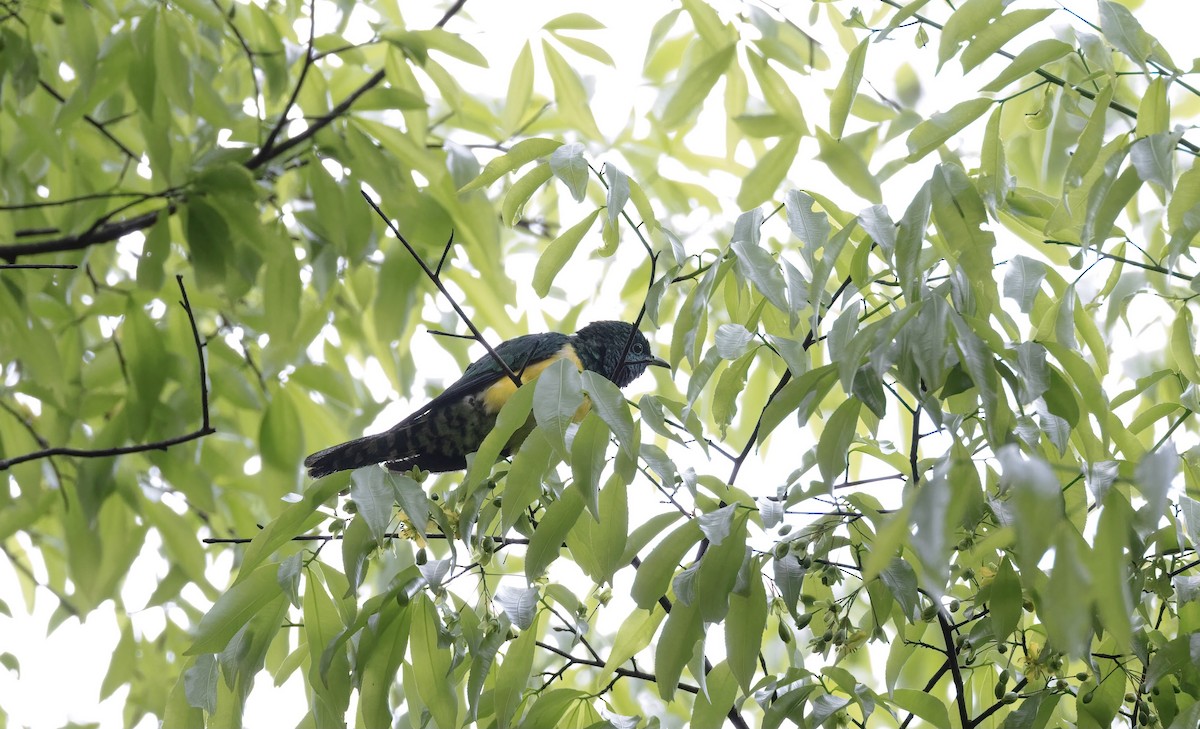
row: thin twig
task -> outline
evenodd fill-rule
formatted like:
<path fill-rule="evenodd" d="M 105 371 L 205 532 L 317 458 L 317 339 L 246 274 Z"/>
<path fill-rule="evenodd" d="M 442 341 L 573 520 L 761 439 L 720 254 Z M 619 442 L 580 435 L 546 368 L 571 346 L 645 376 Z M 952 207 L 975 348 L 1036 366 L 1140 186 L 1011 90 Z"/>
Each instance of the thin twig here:
<path fill-rule="evenodd" d="M 389 228 L 416 261 L 426 275 L 448 301 L 459 317 L 471 331 L 476 341 L 483 345 L 493 360 L 517 387 L 521 387 L 523 383 L 521 379 L 486 340 L 486 339 L 443 284 L 440 278 L 424 261 L 414 248 L 400 232 L 398 228 L 379 206 L 365 191 L 359 190 L 363 197 Z"/>
<path fill-rule="evenodd" d="M 315 0 L 309 0 L 309 35 L 303 64 L 300 71 L 299 76 L 287 101 L 276 123 L 270 131 L 266 140 L 251 160 L 247 163 L 247 167 L 254 168 L 261 164 L 263 160 L 272 157 L 275 143 L 279 135 L 288 122 L 288 116 L 298 97 L 309 71 L 315 62 L 314 53 L 314 44 L 316 20 L 315 15 Z"/>
<path fill-rule="evenodd" d="M 331 534 L 327 535 L 299 535 L 292 537 L 289 541 L 302 542 L 326 542 L 344 539 L 344 534 Z M 254 539 L 250 537 L 211 537 L 200 539 L 203 544 L 244 544 L 249 543 Z M 530 540 L 526 538 L 512 538 L 496 536 L 486 536 L 485 538 L 500 546 L 521 545 L 528 545 Z M 411 539 L 411 535 L 407 535 L 397 532 L 387 532 L 382 536 L 387 539 Z M 447 540 L 451 538 L 439 533 L 428 533 L 421 536 L 426 540 Z"/>
<path fill-rule="evenodd" d="M 84 114 L 83 119 L 111 142 L 131 161 L 135 162 L 139 161 L 140 156 L 133 152 L 110 132 L 106 128 L 104 123 L 97 120 L 89 114 Z M 66 104 L 66 99 L 45 81 L 39 80 L 39 86 L 58 101 L 61 104 Z"/>
<path fill-rule="evenodd" d="M 79 265 L 73 264 L 0 264 L 0 270 L 9 269 L 7 270 L 20 269 L 63 269 L 68 270 L 73 269 L 77 269 Z"/>

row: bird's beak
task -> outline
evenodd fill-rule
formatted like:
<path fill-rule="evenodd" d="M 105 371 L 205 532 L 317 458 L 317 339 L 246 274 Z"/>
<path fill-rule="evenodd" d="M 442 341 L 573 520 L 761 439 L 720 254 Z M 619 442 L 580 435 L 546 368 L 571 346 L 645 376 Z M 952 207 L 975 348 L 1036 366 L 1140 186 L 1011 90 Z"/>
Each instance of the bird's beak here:
<path fill-rule="evenodd" d="M 656 357 L 652 357 L 648 363 L 648 366 L 656 366 L 664 368 L 670 370 L 670 366 L 668 362 L 660 358 Z"/>

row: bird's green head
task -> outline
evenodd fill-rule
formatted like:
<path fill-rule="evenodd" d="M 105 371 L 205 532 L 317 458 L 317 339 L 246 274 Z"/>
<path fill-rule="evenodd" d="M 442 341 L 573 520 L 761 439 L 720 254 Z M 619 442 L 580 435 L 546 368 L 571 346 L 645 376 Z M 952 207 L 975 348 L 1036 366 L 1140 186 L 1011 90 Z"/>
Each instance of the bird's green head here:
<path fill-rule="evenodd" d="M 597 372 L 612 380 L 619 387 L 626 386 L 643 373 L 648 366 L 669 367 L 668 362 L 652 356 L 647 339 L 630 324 L 617 321 L 598 321 L 585 326 L 575 334 L 572 344 L 585 369 Z"/>

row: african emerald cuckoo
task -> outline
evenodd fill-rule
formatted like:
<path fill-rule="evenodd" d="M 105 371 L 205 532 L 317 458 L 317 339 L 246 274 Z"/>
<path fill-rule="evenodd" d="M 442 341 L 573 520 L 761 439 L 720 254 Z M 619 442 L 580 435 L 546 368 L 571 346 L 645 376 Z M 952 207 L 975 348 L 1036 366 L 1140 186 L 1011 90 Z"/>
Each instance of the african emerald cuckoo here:
<path fill-rule="evenodd" d="M 391 469 L 401 471 L 415 467 L 435 473 L 466 468 L 466 456 L 476 451 L 494 426 L 499 411 L 516 390 L 515 383 L 489 353 L 469 365 L 462 377 L 429 403 L 388 430 L 327 448 L 308 456 L 303 462 L 312 478 L 383 462 Z M 619 387 L 625 387 L 652 365 L 666 367 L 667 363 L 650 355 L 648 340 L 630 324 L 614 321 L 601 321 L 587 325 L 573 335 L 550 333 L 524 335 L 500 344 L 494 351 L 523 382 L 531 381 L 555 360 L 566 359 L 582 370 L 589 370 L 607 377 Z M 528 433 L 529 427 L 518 430 L 506 445 L 505 454 L 513 452 Z M 623 362 L 621 358 L 629 342 Z"/>

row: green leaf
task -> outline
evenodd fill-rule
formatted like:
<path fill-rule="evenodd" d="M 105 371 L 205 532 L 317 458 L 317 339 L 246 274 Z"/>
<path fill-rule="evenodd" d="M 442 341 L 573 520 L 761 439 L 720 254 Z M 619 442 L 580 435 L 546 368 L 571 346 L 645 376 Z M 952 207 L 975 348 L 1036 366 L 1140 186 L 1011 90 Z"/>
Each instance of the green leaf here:
<path fill-rule="evenodd" d="M 1011 40 L 1031 27 L 1041 22 L 1055 11 L 1051 9 L 1018 9 L 1001 16 L 983 28 L 970 43 L 960 56 L 964 72 L 968 72 L 987 60 L 999 51 Z"/>
<path fill-rule="evenodd" d="M 548 506 L 531 539 L 527 551 L 525 565 L 525 575 L 531 582 L 541 578 L 548 568 L 558 557 L 564 541 L 583 511 L 583 497 L 578 489 L 567 488 L 557 500 Z"/>
<path fill-rule="evenodd" d="M 729 600 L 742 567 L 748 556 L 746 543 L 748 514 L 744 509 L 734 519 L 730 533 L 718 543 L 715 539 L 701 559 L 695 582 L 696 592 L 700 599 L 696 600 L 703 621 L 708 624 L 719 622 L 725 618 L 729 608 Z"/>
<path fill-rule="evenodd" d="M 521 630 L 530 629 L 537 615 L 537 608 L 540 598 L 539 590 L 535 587 L 517 588 L 507 585 L 503 585 L 497 590 L 494 600 L 502 609 L 511 622 Z"/>
<path fill-rule="evenodd" d="M 464 486 L 469 489 L 478 486 L 491 472 L 493 466 L 515 433 L 526 425 L 537 396 L 535 379 L 534 383 L 526 383 L 511 396 L 501 409 L 496 422 L 491 431 L 480 446 L 468 468 Z"/>
<path fill-rule="evenodd" d="M 778 72 L 774 70 L 766 59 L 754 53 L 747 53 L 747 58 L 752 72 L 762 91 L 764 99 L 769 107 L 785 118 L 789 124 L 793 135 L 799 137 L 807 136 L 809 132 L 800 102 L 792 91 L 791 86 Z M 745 209 L 751 206 L 741 206 Z"/>
<path fill-rule="evenodd" d="M 1003 295 L 1018 302 L 1021 312 L 1030 313 L 1035 299 L 1041 288 L 1041 284 L 1046 275 L 1046 266 L 1041 262 L 1022 255 L 1016 255 L 1010 259 L 1003 280 Z"/>
<path fill-rule="evenodd" d="M 543 431 L 535 429 L 525 440 L 516 454 L 506 480 L 501 509 L 501 523 L 505 532 L 524 516 L 526 508 L 532 504 L 541 494 L 541 484 L 554 452 Z"/>
<path fill-rule="evenodd" d="M 412 604 L 413 613 L 410 637 L 410 648 L 412 663 L 415 668 L 411 673 L 418 694 L 431 714 L 434 726 L 438 729 L 451 729 L 456 726 L 458 710 L 455 683 L 450 679 L 451 655 L 449 648 L 441 648 L 439 638 L 441 623 L 433 602 L 422 592 Z"/>
<path fill-rule="evenodd" d="M 787 312 L 789 308 L 786 297 L 784 280 L 777 261 L 769 252 L 751 242 L 736 240 L 729 246 L 736 256 L 737 270 L 742 277 L 751 282 L 758 291 L 777 309 L 782 312 Z"/>
<path fill-rule="evenodd" d="M 1155 529 L 1166 509 L 1168 493 L 1179 468 L 1179 458 L 1174 441 L 1168 440 L 1163 446 L 1146 454 L 1138 464 L 1135 470 L 1135 482 L 1146 503 L 1138 512 L 1138 520 L 1144 528 Z"/>
<path fill-rule="evenodd" d="M 305 492 L 301 500 L 286 507 L 284 511 L 256 534 L 244 553 L 237 581 L 239 582 L 255 573 L 257 567 L 270 555 L 294 537 L 304 532 L 324 519 L 323 515 L 317 513 L 317 509 L 346 486 L 343 478 L 331 477 L 319 481 Z"/>
<path fill-rule="evenodd" d="M 919 717 L 938 729 L 951 729 L 951 725 L 947 705 L 938 697 L 930 693 L 914 689 L 897 688 L 891 693 L 896 706 Z"/>
<path fill-rule="evenodd" d="M 599 519 L 594 519 L 590 516 L 579 518 L 567 539 L 567 543 L 577 564 L 597 584 L 610 583 L 615 572 L 630 561 L 624 557 L 630 536 L 628 532 L 629 510 L 626 480 L 614 475 L 599 494 Z"/>
<path fill-rule="evenodd" d="M 515 144 L 504 154 L 491 160 L 475 178 L 458 190 L 460 194 L 483 188 L 487 186 L 509 173 L 532 161 L 540 159 L 555 152 L 563 147 L 562 143 L 556 140 L 541 138 L 532 138 L 523 140 Z"/>
<path fill-rule="evenodd" d="M 503 128 L 510 133 L 515 133 L 528 113 L 532 97 L 535 69 L 530 42 L 526 41 L 513 64 L 510 74 L 505 103 L 501 121 Z M 490 183 L 475 181 L 464 187 L 460 192 L 478 188 Z M 512 153 L 515 148 L 528 140 L 524 140 L 513 146 L 505 156 Z M 489 174 L 486 167 L 481 176 Z"/>
<path fill-rule="evenodd" d="M 564 460 L 568 457 L 566 434 L 583 402 L 582 383 L 580 372 L 573 363 L 565 359 L 559 359 L 544 369 L 536 379 L 532 408 L 537 424 L 546 434 L 551 444 Z"/>
<path fill-rule="evenodd" d="M 879 579 L 890 591 L 893 597 L 901 607 L 906 618 L 911 621 L 916 621 L 920 613 L 921 604 L 919 596 L 916 573 L 911 565 L 898 557 L 893 557 L 886 567 L 879 572 Z"/>
<path fill-rule="evenodd" d="M 636 610 L 626 618 L 617 632 L 602 671 L 597 680 L 602 685 L 611 677 L 613 671 L 650 645 L 658 626 L 667 614 L 657 606 L 650 610 Z"/>
<path fill-rule="evenodd" d="M 710 55 L 704 60 L 689 70 L 677 83 L 671 92 L 661 114 L 660 121 L 664 128 L 671 129 L 679 126 L 693 114 L 710 95 L 712 89 L 727 69 L 735 54 L 736 46 L 731 44 Z"/>
<path fill-rule="evenodd" d="M 639 608 L 646 610 L 653 608 L 666 593 L 672 577 L 684 555 L 702 536 L 699 526 L 695 521 L 688 521 L 676 529 L 663 539 L 642 562 L 638 570 L 630 593 Z"/>
<path fill-rule="evenodd" d="M 571 467 L 574 486 L 582 493 L 585 506 L 595 519 L 600 520 L 599 505 L 599 478 L 606 462 L 606 450 L 609 443 L 610 432 L 606 424 L 594 412 L 589 412 L 580 423 L 571 443 Z"/>
<path fill-rule="evenodd" d="M 597 44 L 582 39 L 564 35 L 551 31 L 554 38 L 564 45 L 578 53 L 616 69 L 616 64 L 610 54 Z"/>
<path fill-rule="evenodd" d="M 741 324 L 723 324 L 718 327 L 715 337 L 715 346 L 718 353 L 723 359 L 731 360 L 736 359 L 746 353 L 750 343 L 755 336 Z"/>
<path fill-rule="evenodd" d="M 835 138 L 818 128 L 816 133 L 819 146 L 818 157 L 836 177 L 856 194 L 873 203 L 882 203 L 882 193 L 877 179 L 870 171 L 866 162 L 858 151 L 851 146 Z"/>
<path fill-rule="evenodd" d="M 1027 459 L 1020 452 L 1018 446 L 1010 444 L 1000 448 L 996 454 L 1002 468 L 1001 488 L 1010 494 L 1010 503 L 1015 510 L 1010 524 L 1002 524 L 1015 527 L 1017 540 L 1016 561 L 1022 573 L 1033 574 L 1041 558 L 1052 542 L 1064 515 L 1064 504 L 1058 480 L 1049 465 L 1040 459 Z"/>
<path fill-rule="evenodd" d="M 585 145 L 578 143 L 571 143 L 562 145 L 550 155 L 550 167 L 556 177 L 566 184 L 575 202 L 582 202 L 585 196 L 590 173 L 587 161 L 584 157 Z"/>
<path fill-rule="evenodd" d="M 1129 650 L 1132 639 L 1132 624 L 1135 607 L 1131 589 L 1131 575 L 1125 552 L 1130 526 L 1131 509 L 1127 497 L 1116 491 L 1107 491 L 1104 497 L 1096 500 L 1103 505 L 1095 534 L 1090 566 L 1096 598 L 1095 603 L 1100 622 L 1120 650 Z"/>
<path fill-rule="evenodd" d="M 985 98 L 978 98 L 959 103 L 946 112 L 935 113 L 931 118 L 918 124 L 908 136 L 907 147 L 910 153 L 906 159 L 910 163 L 916 162 L 945 143 L 952 137 L 981 116 L 989 109 L 993 101 Z"/>
<path fill-rule="evenodd" d="M 705 537 L 714 545 L 720 545 L 730 534 L 738 508 L 736 504 L 731 504 L 701 515 L 698 520 L 699 527 Z"/>
<path fill-rule="evenodd" d="M 196 708 L 202 709 L 210 714 L 216 713 L 217 707 L 217 694 L 219 682 L 217 659 L 215 655 L 206 653 L 197 657 L 195 663 L 183 673 L 183 684 L 189 705 Z"/>
<path fill-rule="evenodd" d="M 606 196 L 606 205 L 608 218 L 611 225 L 616 227 L 621 213 L 630 196 L 629 178 L 621 170 L 611 163 L 606 162 L 604 166 L 604 175 L 608 182 L 608 188 Z"/>
<path fill-rule="evenodd" d="M 777 144 L 760 158 L 752 170 L 743 177 L 742 185 L 737 197 L 737 205 L 744 210 L 755 208 L 764 202 L 772 198 L 790 169 L 798 153 L 800 137 L 796 134 L 791 134 L 781 138 Z"/>
<path fill-rule="evenodd" d="M 1021 583 L 1007 556 L 1002 560 L 990 585 L 989 600 L 993 636 L 1000 641 L 1006 640 L 1017 629 L 1021 617 L 1023 601 Z"/>
<path fill-rule="evenodd" d="M 676 601 L 663 627 L 655 652 L 654 666 L 659 696 L 665 701 L 670 701 L 675 694 L 683 668 L 691 659 L 695 652 L 697 642 L 703 637 L 704 623 L 700 614 L 700 600 L 689 605 Z"/>
<path fill-rule="evenodd" d="M 283 594 L 276 578 L 277 570 L 276 565 L 262 565 L 246 577 L 241 579 L 221 595 L 201 620 L 195 632 L 195 639 L 184 655 L 194 655 L 221 652 L 234 635 L 261 610 Z"/>
<path fill-rule="evenodd" d="M 588 94 L 577 72 L 547 41 L 543 40 L 542 45 L 543 53 L 554 88 L 557 111 L 567 125 L 579 129 L 587 138 L 596 139 L 602 137 L 591 111 Z"/>
<path fill-rule="evenodd" d="M 543 28 L 550 31 L 563 30 L 602 30 L 606 27 L 597 20 L 588 14 L 577 12 L 572 12 L 556 17 L 545 24 Z"/>
<path fill-rule="evenodd" d="M 758 565 L 760 569 L 751 569 L 748 592 L 744 595 L 735 593 L 730 596 L 729 612 L 724 622 L 725 643 L 728 648 L 728 666 L 744 693 L 749 693 L 757 666 L 758 654 L 762 642 L 768 614 L 766 592 L 760 575 L 761 562 L 755 561 L 750 566 Z"/>
<path fill-rule="evenodd" d="M 414 531 L 418 533 L 424 533 L 428 524 L 431 505 L 428 497 L 420 484 L 407 475 L 386 470 L 385 475 L 386 482 L 390 487 L 393 498 L 403 511 L 405 516 L 411 524 Z"/>
<path fill-rule="evenodd" d="M 383 470 L 375 467 L 357 469 L 352 472 L 350 494 L 356 505 L 358 517 L 364 521 L 373 540 L 382 547 L 386 530 L 392 518 L 394 508 L 393 490 L 391 484 L 386 481 Z"/>
<path fill-rule="evenodd" d="M 827 486 L 832 486 L 833 480 L 845 470 L 850 446 L 854 439 L 862 404 L 860 400 L 852 398 L 844 401 L 837 407 L 822 429 L 817 447 L 817 463 L 824 482 Z"/>
<path fill-rule="evenodd" d="M 1116 48 L 1138 64 L 1143 64 L 1150 57 L 1156 43 L 1146 32 L 1131 11 L 1127 8 L 1110 0 L 1098 0 L 1101 31 L 1107 40 Z"/>
<path fill-rule="evenodd" d="M 1200 366 L 1197 362 L 1196 347 L 1193 331 L 1193 323 L 1190 308 L 1185 305 L 1180 307 L 1172 325 L 1170 341 L 1170 350 L 1178 371 L 1186 377 L 1191 383 L 1200 383 Z"/>
<path fill-rule="evenodd" d="M 534 648 L 538 633 L 538 624 L 535 616 L 533 623 L 521 633 L 508 649 L 504 660 L 497 672 L 496 681 L 493 697 L 495 707 L 496 725 L 501 728 L 511 726 L 521 702 L 532 670 Z"/>
<path fill-rule="evenodd" d="M 1076 50 L 1072 45 L 1056 39 L 1042 39 L 1031 44 L 1017 55 L 1010 63 L 1007 68 L 981 89 L 984 92 L 993 93 L 1064 56 Z"/>
<path fill-rule="evenodd" d="M 582 239 L 591 229 L 601 210 L 596 209 L 582 220 L 561 234 L 551 242 L 539 258 L 535 267 L 532 284 L 538 296 L 544 298 L 549 294 L 554 279 L 574 253 Z"/>
<path fill-rule="evenodd" d="M 726 719 L 738 695 L 738 684 L 733 675 L 729 662 L 722 662 L 715 665 L 706 677 L 706 690 L 697 697 L 693 706 L 691 722 L 687 725 L 692 729 L 720 729 L 725 726 Z"/>
<path fill-rule="evenodd" d="M 938 52 L 938 71 L 957 52 L 960 45 L 985 30 L 989 23 L 1003 12 L 1004 3 L 1000 0 L 967 0 L 953 12 L 942 28 Z"/>
<path fill-rule="evenodd" d="M 810 371 L 791 381 L 768 403 L 760 419 L 760 427 L 758 445 L 762 444 L 770 433 L 785 418 L 794 413 L 802 426 L 807 421 L 837 380 L 837 365 L 830 364 Z"/>
<path fill-rule="evenodd" d="M 829 135 L 836 139 L 843 137 L 844 127 L 862 79 L 870 38 L 860 42 L 850 53 L 838 84 L 833 93 L 830 104 L 830 116 Z"/>
<path fill-rule="evenodd" d="M 506 193 L 501 208 L 501 219 L 505 225 L 512 227 L 521 218 L 524 207 L 533 194 L 554 176 L 550 164 L 538 164 L 514 183 Z"/>
<path fill-rule="evenodd" d="M 618 387 L 604 376 L 591 371 L 582 371 L 581 376 L 581 389 L 588 395 L 591 411 L 600 417 L 616 437 L 619 446 L 629 458 L 636 459 L 639 451 L 639 442 L 637 438 L 633 419 L 628 403 Z"/>

